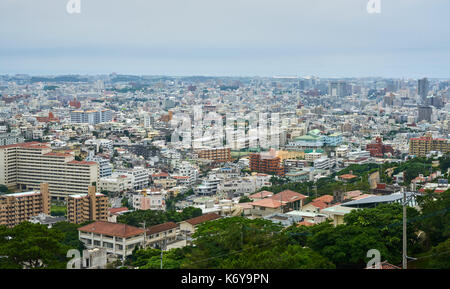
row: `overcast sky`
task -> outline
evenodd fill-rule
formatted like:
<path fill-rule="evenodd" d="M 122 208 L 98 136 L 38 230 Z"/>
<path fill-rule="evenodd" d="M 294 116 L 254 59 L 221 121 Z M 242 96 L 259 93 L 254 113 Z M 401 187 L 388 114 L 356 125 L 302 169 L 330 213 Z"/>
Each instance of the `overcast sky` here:
<path fill-rule="evenodd" d="M 59 74 L 75 73 L 84 74 L 111 73 L 171 75 L 295 76 L 316 75 L 323 77 L 368 76 L 401 77 L 450 77 L 450 0 L 381 0 L 381 14 L 368 14 L 366 7 L 368 0 L 81 0 L 81 14 L 68 14 L 66 8 L 67 0 L 0 0 L 0 73 Z"/>

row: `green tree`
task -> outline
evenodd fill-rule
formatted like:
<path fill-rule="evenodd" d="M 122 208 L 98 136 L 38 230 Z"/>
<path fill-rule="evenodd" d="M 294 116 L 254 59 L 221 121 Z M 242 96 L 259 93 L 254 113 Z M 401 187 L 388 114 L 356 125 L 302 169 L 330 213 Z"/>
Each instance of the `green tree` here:
<path fill-rule="evenodd" d="M 79 250 L 80 252 L 84 250 L 85 248 L 84 244 L 79 240 L 78 228 L 82 226 L 75 224 L 67 222 L 59 222 L 55 224 L 54 224 L 50 230 L 60 232 L 64 237 L 61 243 L 71 248 Z"/>
<path fill-rule="evenodd" d="M 424 231 L 427 237 L 429 247 L 434 246 L 447 240 L 450 236 L 450 190 L 439 194 L 434 193 L 428 194 L 422 197 L 418 197 L 418 201 L 421 208 L 421 218 L 419 221 L 420 228 Z"/>
<path fill-rule="evenodd" d="M 243 203 L 252 202 L 253 200 L 246 196 L 244 196 L 240 198 L 239 203 Z"/>
<path fill-rule="evenodd" d="M 66 253 L 69 248 L 61 243 L 64 238 L 63 234 L 54 230 L 49 230 L 46 226 L 38 224 L 33 224 L 28 222 L 24 222 L 12 228 L 0 227 L 0 256 L 5 256 L 0 259 L 0 268 L 18 269 L 27 268 L 65 268 L 67 262 Z"/>
<path fill-rule="evenodd" d="M 432 248 L 431 252 L 431 256 L 427 257 L 430 258 L 429 264 L 429 268 L 436 269 L 450 269 L 450 238 L 445 241 Z"/>

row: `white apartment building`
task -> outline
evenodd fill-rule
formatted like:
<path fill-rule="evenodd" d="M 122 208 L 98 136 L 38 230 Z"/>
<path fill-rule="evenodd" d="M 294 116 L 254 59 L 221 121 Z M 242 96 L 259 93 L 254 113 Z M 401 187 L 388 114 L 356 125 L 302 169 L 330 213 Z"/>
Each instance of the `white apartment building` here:
<path fill-rule="evenodd" d="M 335 162 L 335 160 L 327 157 L 324 157 L 314 160 L 314 168 L 317 169 L 321 169 L 326 170 L 330 169 L 334 166 Z"/>
<path fill-rule="evenodd" d="M 185 161 L 182 161 L 184 162 L 178 164 L 177 167 L 176 172 L 176 176 L 188 177 L 186 181 L 182 183 L 184 184 L 182 185 L 192 186 L 195 184 L 198 178 L 199 172 L 197 168 L 190 163 Z"/>
<path fill-rule="evenodd" d="M 305 160 L 309 162 L 313 162 L 317 159 L 319 159 L 323 157 L 324 156 L 323 153 L 321 153 L 313 151 L 314 152 L 306 153 L 305 156 Z"/>
<path fill-rule="evenodd" d="M 107 177 L 112 175 L 112 170 L 113 168 L 111 164 L 108 159 L 103 158 L 98 156 L 90 156 L 86 158 L 86 161 L 92 161 L 98 163 L 99 167 L 99 177 L 102 178 Z"/>
<path fill-rule="evenodd" d="M 71 111 L 70 114 L 71 119 L 71 123 L 87 123 L 93 125 L 94 125 L 105 122 L 111 122 L 113 117 L 113 112 L 110 110 L 89 110 L 85 111 L 81 110 L 77 110 L 75 111 Z"/>
<path fill-rule="evenodd" d="M 195 189 L 195 193 L 198 195 L 214 195 L 216 194 L 218 190 L 218 186 L 221 180 L 214 176 L 215 175 L 210 175 L 209 178 L 204 179 L 200 185 L 196 188 Z"/>
<path fill-rule="evenodd" d="M 24 137 L 18 134 L 8 133 L 1 133 L 0 136 L 0 145 L 2 146 L 14 144 L 19 143 L 23 143 L 24 141 Z"/>
<path fill-rule="evenodd" d="M 130 176 L 132 180 L 132 188 L 136 190 L 139 190 L 147 187 L 149 183 L 149 174 L 148 170 L 142 167 L 136 167 L 132 169 L 126 169 L 117 170 L 116 173 L 118 174 L 122 174 Z"/>
<path fill-rule="evenodd" d="M 114 174 L 108 177 L 104 177 L 100 178 L 99 183 L 99 190 L 101 191 L 118 192 L 128 191 L 132 189 L 133 189 L 133 185 L 132 178 L 130 175 L 120 174 Z"/>
<path fill-rule="evenodd" d="M 74 194 L 85 193 L 93 183 L 99 184 L 99 168 L 97 162 L 75 161 L 74 153 L 70 152 L 59 153 L 53 152 L 49 143 L 30 142 L 10 145 L 6 146 L 0 146 L 0 184 L 3 184 L 13 189 L 28 190 L 38 190 L 41 183 L 48 183 L 51 197 L 65 198 L 69 195 Z"/>
<path fill-rule="evenodd" d="M 357 151 L 353 151 L 348 153 L 348 155 L 347 155 L 349 159 L 368 158 L 370 157 L 370 152 L 365 150 L 359 150 Z"/>
<path fill-rule="evenodd" d="M 137 210 L 160 210 L 165 211 L 166 207 L 165 202 L 165 194 L 162 192 L 152 192 L 144 189 L 138 194 L 132 196 L 132 204 L 134 209 Z"/>

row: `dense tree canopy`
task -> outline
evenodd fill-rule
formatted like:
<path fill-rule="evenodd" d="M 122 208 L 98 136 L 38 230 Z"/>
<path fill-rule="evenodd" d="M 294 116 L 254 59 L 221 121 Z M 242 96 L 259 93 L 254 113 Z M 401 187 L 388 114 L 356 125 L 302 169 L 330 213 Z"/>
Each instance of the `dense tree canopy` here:
<path fill-rule="evenodd" d="M 0 226 L 0 257 L 0 268 L 18 269 L 27 268 L 57 268 L 62 269 L 66 268 L 66 256 L 67 250 L 71 248 L 63 244 L 64 235 L 60 232 L 48 229 L 45 225 L 35 224 L 24 222 L 12 228 Z"/>
<path fill-rule="evenodd" d="M 119 216 L 117 220 L 121 223 L 123 223 L 134 226 L 141 226 L 144 221 L 145 221 L 147 227 L 171 221 L 174 222 L 179 222 L 188 219 L 203 215 L 202 214 L 202 210 L 198 208 L 191 207 L 187 207 L 181 212 L 173 211 L 169 211 L 143 210 L 136 211 L 127 213 Z"/>

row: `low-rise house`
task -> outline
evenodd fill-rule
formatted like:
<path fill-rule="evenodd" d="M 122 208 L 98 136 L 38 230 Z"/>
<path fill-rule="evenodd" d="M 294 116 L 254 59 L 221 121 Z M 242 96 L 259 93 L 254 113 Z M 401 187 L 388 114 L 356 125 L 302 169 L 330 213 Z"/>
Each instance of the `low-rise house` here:
<path fill-rule="evenodd" d="M 179 225 L 173 222 L 165 222 L 167 223 L 160 224 L 147 228 L 146 231 L 147 236 L 146 240 L 146 244 L 151 247 L 155 248 L 157 246 L 160 248 L 175 241 L 176 240 L 177 232 Z"/>
<path fill-rule="evenodd" d="M 304 195 L 290 190 L 285 190 L 281 192 L 270 197 L 271 199 L 279 201 L 283 204 L 285 210 L 289 211 L 290 210 L 302 210 L 304 200 L 308 197 Z"/>
<path fill-rule="evenodd" d="M 98 221 L 79 228 L 78 227 L 79 239 L 85 245 L 87 249 L 100 248 L 105 248 L 108 254 L 112 254 L 123 260 L 128 256 L 132 254 L 132 252 L 136 246 L 143 247 L 145 238 L 145 230 L 124 224 L 101 221 Z"/>
<path fill-rule="evenodd" d="M 66 218 L 61 216 L 53 216 L 42 213 L 40 215 L 34 216 L 29 219 L 29 222 L 33 223 L 38 224 L 46 225 L 49 229 L 50 228 L 55 224 L 59 222 L 63 222 L 66 221 Z"/>
<path fill-rule="evenodd" d="M 251 214 L 255 217 L 262 217 L 273 214 L 279 212 L 280 214 L 283 210 L 282 211 L 283 204 L 279 201 L 269 198 L 264 198 L 266 199 L 261 199 L 251 203 L 252 207 Z"/>
<path fill-rule="evenodd" d="M 249 198 L 256 201 L 259 200 L 266 198 L 272 197 L 273 195 L 273 193 L 269 191 L 260 191 L 262 192 L 255 193 L 249 196 Z"/>
<path fill-rule="evenodd" d="M 344 216 L 356 208 L 344 207 L 340 205 L 334 205 L 336 206 L 329 207 L 322 210 L 320 212 L 327 215 L 329 219 L 333 220 L 333 225 L 335 226 L 340 225 L 345 223 L 344 220 Z"/>
<path fill-rule="evenodd" d="M 116 223 L 117 221 L 117 217 L 122 214 L 129 212 L 129 209 L 126 207 L 122 207 L 118 208 L 110 208 L 108 211 L 108 222 L 112 222 Z"/>
<path fill-rule="evenodd" d="M 326 220 L 327 219 L 327 215 L 320 213 L 307 212 L 305 211 L 294 210 L 287 213 L 287 215 L 301 217 L 303 221 L 311 222 L 317 224 L 322 222 Z"/>
<path fill-rule="evenodd" d="M 288 227 L 292 225 L 296 224 L 303 220 L 302 216 L 295 215 L 289 214 L 278 213 L 274 213 L 263 217 L 264 219 L 272 221 L 274 223 L 278 223 L 282 225 L 284 227 Z"/>
<path fill-rule="evenodd" d="M 186 234 L 193 234 L 195 231 L 197 226 L 205 222 L 218 219 L 222 217 L 221 216 L 215 213 L 210 213 L 208 214 L 204 214 L 204 215 L 193 218 L 180 222 L 180 231 Z"/>

